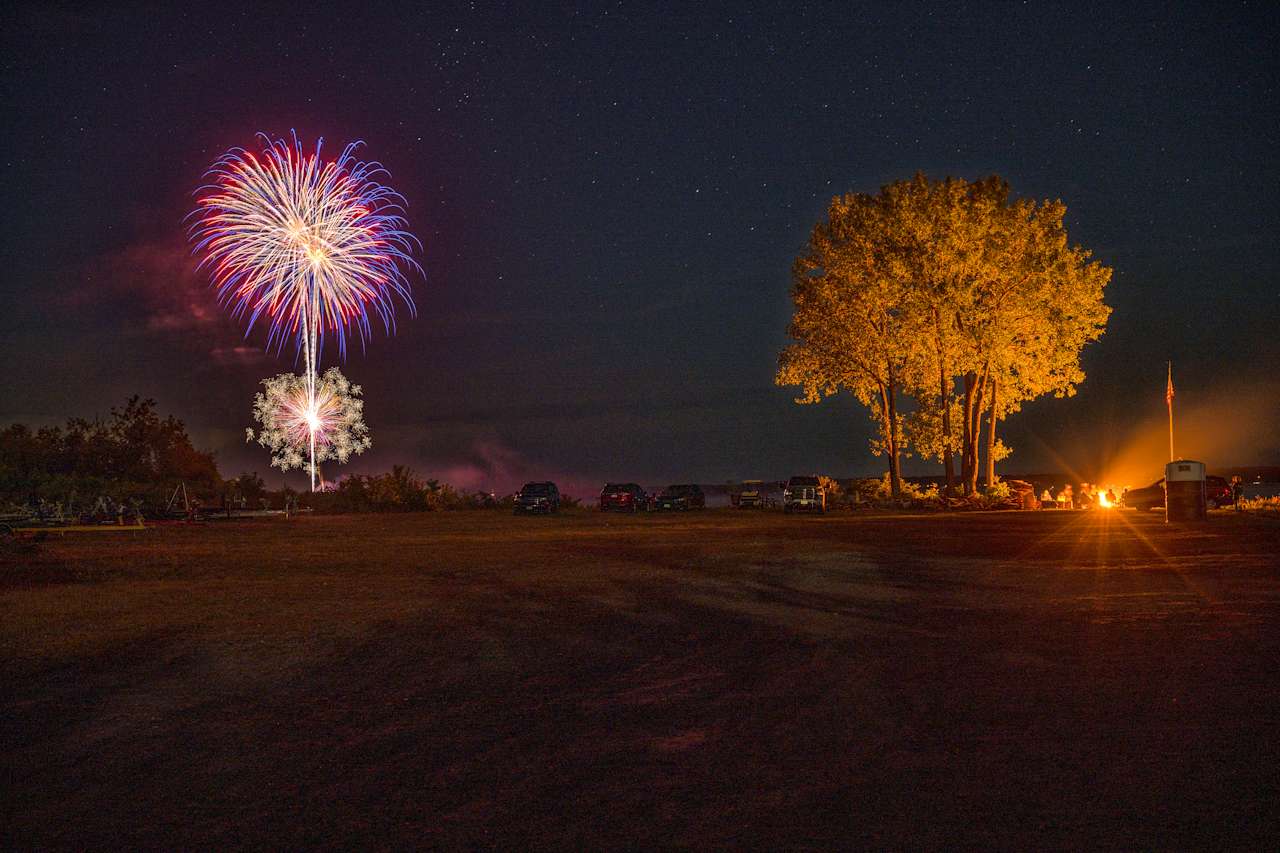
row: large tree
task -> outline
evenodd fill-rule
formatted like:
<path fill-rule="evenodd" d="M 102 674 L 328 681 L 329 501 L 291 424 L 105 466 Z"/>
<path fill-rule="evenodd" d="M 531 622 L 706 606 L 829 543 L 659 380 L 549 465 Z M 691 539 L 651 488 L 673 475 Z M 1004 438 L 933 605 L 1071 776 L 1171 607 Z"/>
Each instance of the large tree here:
<path fill-rule="evenodd" d="M 903 445 L 898 394 L 906 394 L 916 401 L 905 422 L 905 434 L 922 457 L 942 459 L 949 488 L 955 482 L 954 455 L 959 450 L 964 491 L 975 491 L 984 448 L 988 482 L 994 481 L 994 460 L 1008 451 L 996 439 L 996 424 L 1026 401 L 1047 393 L 1069 396 L 1083 377 L 1078 358 L 1082 346 L 1102 334 L 1109 311 L 1101 299 L 1111 270 L 1089 260 L 1089 251 L 1067 245 L 1062 202 L 1010 201 L 1008 185 L 1001 179 L 932 181 L 920 175 L 885 186 L 877 195 L 849 194 L 832 200 L 826 219 L 815 226 L 807 248 L 794 264 L 792 294 L 796 310 L 789 330 L 795 341 L 781 355 L 777 383 L 803 387 L 801 402 L 813 402 L 845 388 L 872 407 L 895 484 Z"/>

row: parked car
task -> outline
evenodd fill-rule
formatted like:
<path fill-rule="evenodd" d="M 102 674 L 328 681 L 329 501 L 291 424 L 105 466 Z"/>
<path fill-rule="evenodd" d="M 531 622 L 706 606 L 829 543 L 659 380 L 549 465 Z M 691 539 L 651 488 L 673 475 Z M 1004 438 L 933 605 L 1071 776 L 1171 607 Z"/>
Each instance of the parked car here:
<path fill-rule="evenodd" d="M 1225 477 L 1210 475 L 1206 477 L 1206 496 L 1208 505 L 1216 508 L 1234 506 L 1234 501 L 1231 484 Z"/>
<path fill-rule="evenodd" d="M 705 495 L 698 484 L 682 484 L 678 485 L 671 485 L 661 491 L 657 499 L 655 508 L 659 510 L 685 510 L 705 508 Z"/>
<path fill-rule="evenodd" d="M 615 511 L 628 512 L 647 511 L 649 507 L 649 496 L 642 487 L 635 483 L 609 483 L 602 489 L 599 499 L 599 511 Z"/>
<path fill-rule="evenodd" d="M 817 476 L 794 476 L 789 479 L 783 492 L 783 500 L 784 512 L 804 511 L 825 513 L 825 493 Z"/>
<path fill-rule="evenodd" d="M 514 497 L 514 514 L 519 514 L 523 512 L 548 514 L 558 512 L 560 505 L 560 494 L 555 482 L 527 482 Z"/>
<path fill-rule="evenodd" d="M 1125 506 L 1140 510 L 1149 510 L 1155 507 L 1164 507 L 1165 503 L 1164 477 L 1149 486 L 1130 490 L 1124 494 L 1123 501 Z M 1230 483 L 1223 476 L 1206 476 L 1206 499 L 1207 505 L 1214 508 L 1232 505 L 1233 501 Z"/>
<path fill-rule="evenodd" d="M 765 506 L 765 491 L 761 480 L 745 480 L 738 494 L 736 504 L 737 508 L 760 508 Z"/>
<path fill-rule="evenodd" d="M 1146 511 L 1158 506 L 1163 507 L 1165 503 L 1164 477 L 1149 486 L 1129 490 L 1124 493 L 1122 500 L 1123 505 L 1140 511 Z"/>

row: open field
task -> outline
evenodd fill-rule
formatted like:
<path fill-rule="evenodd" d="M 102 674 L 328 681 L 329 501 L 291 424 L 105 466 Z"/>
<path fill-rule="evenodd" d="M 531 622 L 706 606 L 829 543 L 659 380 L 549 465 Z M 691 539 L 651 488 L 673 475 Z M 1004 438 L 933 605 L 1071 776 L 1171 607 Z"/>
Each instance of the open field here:
<path fill-rule="evenodd" d="M 1132 512 L 797 517 L 724 510 L 678 516 L 516 518 L 496 512 L 254 521 L 46 541 L 33 552 L 7 552 L 0 564 L 0 688 L 4 733 L 4 847 L 672 846 L 1275 847 L 1280 759 L 1280 521 L 1215 512 L 1209 524 L 1179 528 Z"/>

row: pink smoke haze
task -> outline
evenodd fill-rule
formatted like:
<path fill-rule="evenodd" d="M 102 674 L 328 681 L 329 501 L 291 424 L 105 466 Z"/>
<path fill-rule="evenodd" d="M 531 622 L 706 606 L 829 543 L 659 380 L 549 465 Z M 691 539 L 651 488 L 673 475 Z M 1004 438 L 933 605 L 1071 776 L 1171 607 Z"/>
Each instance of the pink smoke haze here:
<path fill-rule="evenodd" d="M 553 471 L 536 465 L 511 448 L 497 441 L 486 440 L 473 443 L 465 461 L 459 461 L 439 467 L 429 467 L 430 476 L 447 483 L 460 490 L 490 492 L 503 495 L 517 491 L 525 482 L 550 480 L 556 483 L 562 493 L 578 498 L 590 498 L 598 493 L 602 483 L 576 475 Z"/>

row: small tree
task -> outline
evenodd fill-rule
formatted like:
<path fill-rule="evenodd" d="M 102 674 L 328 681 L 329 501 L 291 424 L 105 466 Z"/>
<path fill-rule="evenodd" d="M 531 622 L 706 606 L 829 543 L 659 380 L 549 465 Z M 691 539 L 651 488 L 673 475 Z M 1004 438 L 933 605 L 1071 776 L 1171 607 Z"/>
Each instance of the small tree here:
<path fill-rule="evenodd" d="M 236 493 L 246 501 L 255 504 L 268 493 L 264 480 L 255 472 L 247 472 L 240 475 L 230 483 L 234 488 Z"/>

